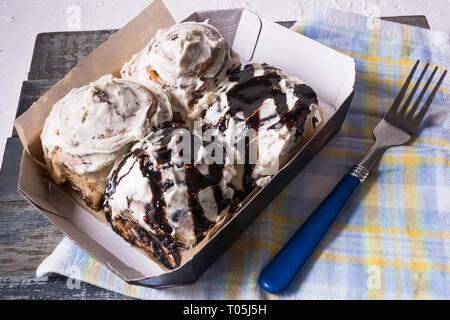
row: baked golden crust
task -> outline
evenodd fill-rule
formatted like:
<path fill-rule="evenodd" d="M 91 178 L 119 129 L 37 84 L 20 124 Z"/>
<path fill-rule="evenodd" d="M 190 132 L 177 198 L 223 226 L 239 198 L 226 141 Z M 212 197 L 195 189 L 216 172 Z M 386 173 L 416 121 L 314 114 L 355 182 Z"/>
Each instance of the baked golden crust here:
<path fill-rule="evenodd" d="M 58 148 L 49 154 L 48 148 L 44 150 L 45 158 L 49 174 L 57 184 L 61 184 L 68 183 L 73 190 L 77 191 L 89 207 L 94 210 L 98 210 L 102 209 L 103 200 L 104 198 L 103 194 L 106 186 L 106 181 L 112 166 L 108 166 L 99 171 L 85 175 L 81 175 L 69 169 L 66 164 L 68 160 L 68 157 L 63 155 L 62 150 Z"/>

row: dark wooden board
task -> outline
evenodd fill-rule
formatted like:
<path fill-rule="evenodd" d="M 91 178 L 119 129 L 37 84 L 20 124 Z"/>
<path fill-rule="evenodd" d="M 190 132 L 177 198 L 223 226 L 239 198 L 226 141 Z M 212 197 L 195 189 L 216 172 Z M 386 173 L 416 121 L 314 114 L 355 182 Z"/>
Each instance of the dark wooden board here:
<path fill-rule="evenodd" d="M 45 257 L 49 255 L 64 236 L 23 198 L 17 191 L 17 185 L 20 161 L 23 149 L 15 131 L 7 142 L 2 166 L 0 173 L 0 299 L 128 299 L 126 297 L 82 282 L 81 289 L 70 290 L 66 284 L 67 278 L 60 276 L 53 276 L 49 278 L 35 279 L 35 270 Z M 23 83 L 16 116 L 20 116 L 24 112 L 42 95 L 99 45 L 109 38 L 117 30 L 99 30 L 101 31 L 44 33 L 37 36 L 28 80 Z M 428 24 L 424 16 L 404 17 L 385 18 L 387 20 L 419 26 L 427 28 Z M 295 22 L 287 21 L 280 24 L 290 28 Z"/>
<path fill-rule="evenodd" d="M 86 57 L 90 53 L 102 43 L 118 30 L 101 30 L 97 31 L 66 32 L 46 33 L 42 33 L 37 36 L 28 80 L 40 80 L 44 79 L 53 80 L 58 80 L 64 77 L 69 71 Z"/>
<path fill-rule="evenodd" d="M 42 214 L 31 206 L 28 202 L 22 201 L 9 201 L 0 203 L 0 225 L 1 229 L 0 240 L 0 277 L 13 277 L 34 275 L 36 268 L 48 254 L 52 252 L 58 243 L 62 240 L 63 236 Z"/>
<path fill-rule="evenodd" d="M 49 279 L 35 279 L 35 271 L 37 267 L 54 249 L 64 236 L 36 210 L 31 206 L 17 190 L 18 176 L 23 148 L 15 130 L 13 130 L 12 137 L 8 139 L 0 172 L 0 299 L 128 299 L 127 297 L 87 284 L 83 283 L 81 290 L 75 289 L 71 290 L 67 288 L 65 277 L 56 275 Z M 110 37 L 116 30 L 100 30 L 102 31 L 45 33 L 37 35 L 28 81 L 23 81 L 21 93 L 16 114 L 16 118 L 22 114 L 48 90 L 91 52 Z"/>
<path fill-rule="evenodd" d="M 56 83 L 58 79 L 52 80 L 42 79 L 44 80 L 32 80 L 23 82 L 18 107 L 16 114 L 16 118 L 22 114 L 36 101 L 48 90 Z"/>
<path fill-rule="evenodd" d="M 23 197 L 17 190 L 21 158 L 23 150 L 23 147 L 18 137 L 10 137 L 7 141 L 5 148 L 4 156 L 1 170 L 0 171 L 0 203 L 4 202 L 15 201 L 24 201 Z"/>
<path fill-rule="evenodd" d="M 27 300 L 111 300 L 131 300 L 131 298 L 109 291 L 97 287 L 83 282 L 78 286 L 69 285 L 72 289 L 71 290 L 67 284 L 67 278 L 56 276 L 58 277 L 53 277 L 35 278 L 31 277 L 11 278 L 4 278 L 0 277 L 0 298 L 4 300 L 14 300 L 18 299 Z"/>
<path fill-rule="evenodd" d="M 47 91 L 59 80 L 57 79 L 53 79 L 51 80 L 45 79 L 41 80 L 31 80 L 23 82 L 17 110 L 16 113 L 16 119 L 21 115 L 35 102 Z M 12 135 L 14 137 L 18 136 L 16 131 L 14 127 Z"/>

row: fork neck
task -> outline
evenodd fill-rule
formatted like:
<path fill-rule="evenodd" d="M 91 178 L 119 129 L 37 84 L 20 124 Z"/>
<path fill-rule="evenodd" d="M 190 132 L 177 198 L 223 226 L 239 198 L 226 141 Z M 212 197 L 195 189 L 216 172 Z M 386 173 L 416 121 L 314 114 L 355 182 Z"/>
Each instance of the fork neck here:
<path fill-rule="evenodd" d="M 376 141 L 375 143 L 361 160 L 351 169 L 350 174 L 358 178 L 361 182 L 365 181 L 370 171 L 375 164 L 378 159 L 383 153 L 387 148 L 386 146 L 381 144 Z"/>

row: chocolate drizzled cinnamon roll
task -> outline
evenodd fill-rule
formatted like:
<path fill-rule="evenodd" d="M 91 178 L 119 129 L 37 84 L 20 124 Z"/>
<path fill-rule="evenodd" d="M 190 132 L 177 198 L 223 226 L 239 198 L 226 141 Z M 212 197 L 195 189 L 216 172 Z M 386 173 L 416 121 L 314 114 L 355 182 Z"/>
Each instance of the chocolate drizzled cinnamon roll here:
<path fill-rule="evenodd" d="M 168 29 L 158 31 L 156 37 L 139 53 L 123 66 L 121 72 L 122 78 L 130 79 L 144 83 L 154 82 L 167 89 L 172 94 L 175 110 L 185 119 L 198 117 L 198 113 L 194 109 L 195 101 L 202 96 L 206 90 L 212 90 L 226 78 L 227 72 L 240 68 L 240 61 L 238 55 L 230 49 L 226 41 L 217 29 L 207 22 L 200 23 L 194 22 L 188 22 L 175 25 Z"/>
<path fill-rule="evenodd" d="M 281 163 L 281 158 L 289 153 L 300 143 L 309 139 L 316 130 L 321 119 L 317 97 L 313 89 L 298 79 L 266 64 L 249 64 L 242 71 L 233 73 L 229 77 L 230 82 L 223 85 L 221 90 L 214 94 L 216 98 L 212 103 L 202 106 L 205 111 L 204 122 L 209 126 L 218 129 L 217 137 L 225 143 L 234 154 L 235 162 L 242 165 L 237 165 L 238 178 L 233 181 L 237 189 L 248 193 L 255 185 L 264 186 L 278 170 Z M 240 144 L 244 147 L 239 149 Z M 255 157 L 251 158 L 253 152 Z"/>
<path fill-rule="evenodd" d="M 209 230 L 227 218 L 234 191 L 229 182 L 235 174 L 232 164 L 221 163 L 205 164 L 203 158 L 206 149 L 200 137 L 187 128 L 179 127 L 167 127 L 149 135 L 131 151 L 110 175 L 105 193 L 107 216 L 116 232 L 128 241 L 144 250 L 168 268 L 174 268 L 179 266 L 184 251 L 193 247 L 205 237 Z M 128 227 L 135 231 L 130 232 Z"/>
<path fill-rule="evenodd" d="M 50 174 L 55 182 L 59 184 L 68 182 L 75 190 L 79 192 L 89 206 L 95 209 L 100 209 L 107 177 L 115 161 L 119 159 L 130 149 L 130 144 L 141 139 L 153 128 L 157 128 L 172 120 L 170 102 L 168 96 L 157 87 L 151 89 L 130 81 L 115 79 L 110 74 L 88 85 L 78 89 L 74 89 L 54 105 L 45 123 L 41 136 L 44 155 Z"/>

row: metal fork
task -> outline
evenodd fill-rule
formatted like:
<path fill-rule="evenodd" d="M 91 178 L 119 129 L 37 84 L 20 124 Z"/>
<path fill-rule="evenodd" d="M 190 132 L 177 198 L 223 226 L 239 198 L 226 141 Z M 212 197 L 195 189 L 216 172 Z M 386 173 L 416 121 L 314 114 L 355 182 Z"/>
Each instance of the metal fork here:
<path fill-rule="evenodd" d="M 386 115 L 377 125 L 374 130 L 375 142 L 365 156 L 344 177 L 327 197 L 311 215 L 263 270 L 260 275 L 258 282 L 263 289 L 271 293 L 280 293 L 288 289 L 294 281 L 338 215 L 342 211 L 361 183 L 365 181 L 372 167 L 387 148 L 406 144 L 411 138 L 424 118 L 436 94 L 446 75 L 447 70 L 444 71 L 423 106 L 418 110 L 422 100 L 439 68 L 435 67 L 411 109 L 409 107 L 422 80 L 430 64 L 427 63 L 403 105 L 402 101 L 409 87 L 420 61 L 417 61 L 392 105 Z"/>

